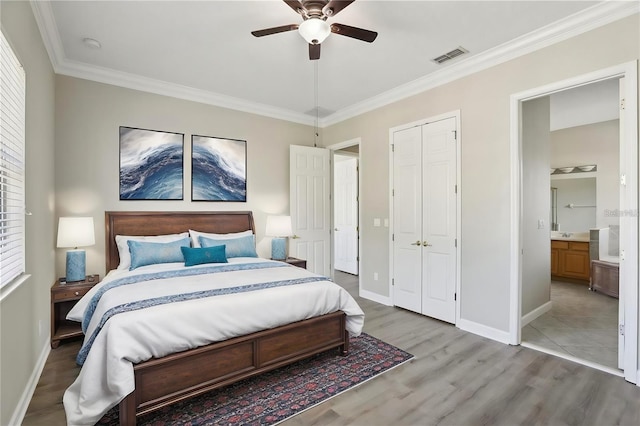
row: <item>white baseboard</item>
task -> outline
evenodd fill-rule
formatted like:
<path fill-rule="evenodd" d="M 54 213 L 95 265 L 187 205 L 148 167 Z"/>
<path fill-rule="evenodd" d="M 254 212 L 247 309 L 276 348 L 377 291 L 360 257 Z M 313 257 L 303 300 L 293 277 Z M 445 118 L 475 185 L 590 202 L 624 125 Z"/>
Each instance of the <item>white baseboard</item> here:
<path fill-rule="evenodd" d="M 473 333 L 505 344 L 509 344 L 510 340 L 509 332 L 500 330 L 480 324 L 475 322 L 460 318 L 456 325 L 461 329 L 465 331 Z"/>
<path fill-rule="evenodd" d="M 27 384 L 23 392 L 11 418 L 9 424 L 14 425 L 18 425 L 22 424 L 30 402 L 35 390 L 51 350 L 50 341 L 50 336 L 47 336 L 44 347 L 43 347 L 39 357 Z"/>
<path fill-rule="evenodd" d="M 525 326 L 532 321 L 536 319 L 546 313 L 550 311 L 552 307 L 552 301 L 548 301 L 548 302 L 535 309 L 529 313 L 523 316 L 521 320 L 521 327 Z"/>
<path fill-rule="evenodd" d="M 376 293 L 369 291 L 361 289 L 359 291 L 359 296 L 366 299 L 382 304 L 388 306 L 393 306 L 393 304 L 391 298 L 387 296 L 382 296 Z"/>

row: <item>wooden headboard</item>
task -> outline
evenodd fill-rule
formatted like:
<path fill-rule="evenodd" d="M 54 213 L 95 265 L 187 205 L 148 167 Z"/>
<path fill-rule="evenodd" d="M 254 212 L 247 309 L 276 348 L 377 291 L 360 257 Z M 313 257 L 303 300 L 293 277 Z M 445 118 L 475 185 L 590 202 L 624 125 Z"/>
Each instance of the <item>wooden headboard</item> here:
<path fill-rule="evenodd" d="M 119 261 L 119 256 L 115 239 L 115 235 L 144 236 L 170 234 L 186 232 L 190 229 L 203 232 L 218 233 L 240 232 L 250 229 L 256 234 L 252 212 L 246 211 L 228 212 L 224 211 L 208 212 L 134 212 L 130 211 L 122 212 L 105 212 L 105 222 L 106 240 L 105 247 L 107 272 L 118 267 Z"/>

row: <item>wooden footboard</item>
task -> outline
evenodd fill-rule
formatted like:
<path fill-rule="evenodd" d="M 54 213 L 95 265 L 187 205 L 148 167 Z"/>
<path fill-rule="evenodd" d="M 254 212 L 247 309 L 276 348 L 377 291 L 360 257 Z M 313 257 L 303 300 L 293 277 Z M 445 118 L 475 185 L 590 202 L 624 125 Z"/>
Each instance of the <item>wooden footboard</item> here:
<path fill-rule="evenodd" d="M 152 359 L 134 366 L 135 382 L 135 390 L 120 403 L 120 425 L 135 425 L 136 417 L 217 388 L 228 385 L 243 379 L 275 369 L 321 352 L 336 348 L 345 356 L 348 351 L 349 337 L 345 327 L 345 313 L 337 312 L 236 338 L 157 359 Z"/>

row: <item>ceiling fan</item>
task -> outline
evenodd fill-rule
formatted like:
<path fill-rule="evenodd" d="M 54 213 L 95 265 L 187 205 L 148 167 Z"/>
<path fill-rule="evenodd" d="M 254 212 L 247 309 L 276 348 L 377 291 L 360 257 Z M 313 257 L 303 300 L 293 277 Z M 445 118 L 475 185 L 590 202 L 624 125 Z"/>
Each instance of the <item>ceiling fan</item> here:
<path fill-rule="evenodd" d="M 333 17 L 356 0 L 282 0 L 297 13 L 303 17 L 303 22 L 299 24 L 292 24 L 254 31 L 251 32 L 255 37 L 259 37 L 289 31 L 298 30 L 300 34 L 309 44 L 309 56 L 310 60 L 316 60 L 320 58 L 320 45 L 330 33 L 346 36 L 371 43 L 375 40 L 378 34 L 373 31 L 337 23 L 330 24 L 326 22 L 327 18 Z"/>

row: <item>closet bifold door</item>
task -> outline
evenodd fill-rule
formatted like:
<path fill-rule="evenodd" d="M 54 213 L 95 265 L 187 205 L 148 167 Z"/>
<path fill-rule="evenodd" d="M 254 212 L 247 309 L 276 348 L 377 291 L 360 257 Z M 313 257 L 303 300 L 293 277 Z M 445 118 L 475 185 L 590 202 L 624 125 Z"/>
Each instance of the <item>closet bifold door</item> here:
<path fill-rule="evenodd" d="M 416 312 L 421 314 L 422 285 L 422 129 L 418 126 L 396 132 L 393 138 L 393 177 L 394 183 L 393 206 L 393 230 L 394 234 L 393 249 L 394 275 L 393 296 L 394 305 Z"/>
<path fill-rule="evenodd" d="M 393 134 L 393 267 L 394 272 L 393 293 L 394 305 L 451 323 L 455 323 L 455 297 L 457 260 L 456 237 L 457 198 L 456 191 L 457 163 L 456 118 L 453 117 L 397 131 Z"/>

